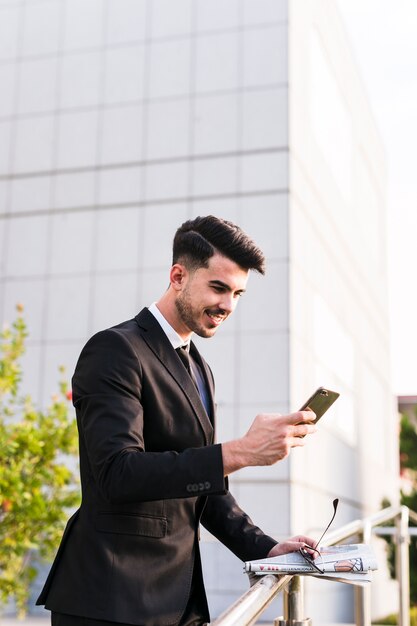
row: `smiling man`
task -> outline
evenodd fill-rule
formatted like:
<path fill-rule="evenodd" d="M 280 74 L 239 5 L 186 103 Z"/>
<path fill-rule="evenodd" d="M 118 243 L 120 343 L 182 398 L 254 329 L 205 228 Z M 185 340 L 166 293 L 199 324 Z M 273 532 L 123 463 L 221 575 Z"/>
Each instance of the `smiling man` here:
<path fill-rule="evenodd" d="M 311 538 L 300 536 L 278 543 L 255 526 L 228 490 L 227 475 L 249 465 L 270 465 L 286 457 L 292 447 L 305 445 L 305 435 L 315 432 L 314 413 L 306 410 L 289 415 L 257 414 L 248 432 L 237 440 L 215 444 L 214 380 L 210 369 L 191 340 L 193 333 L 209 339 L 234 310 L 247 285 L 249 270 L 264 273 L 264 255 L 238 226 L 210 215 L 183 223 L 175 235 L 169 287 L 162 297 L 131 320 L 94 335 L 82 350 L 73 379 L 73 396 L 79 432 L 82 505 L 68 523 L 54 563 L 38 602 L 51 610 L 53 626 L 107 626 L 111 623 L 150 626 L 200 626 L 210 620 L 202 576 L 198 540 L 200 522 L 243 561 L 272 556 L 315 545 Z"/>

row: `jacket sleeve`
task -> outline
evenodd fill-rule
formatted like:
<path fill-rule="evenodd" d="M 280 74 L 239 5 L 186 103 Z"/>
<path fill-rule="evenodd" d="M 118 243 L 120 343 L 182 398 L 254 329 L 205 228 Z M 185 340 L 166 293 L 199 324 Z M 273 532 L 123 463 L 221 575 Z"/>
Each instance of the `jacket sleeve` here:
<path fill-rule="evenodd" d="M 128 339 L 121 333 L 110 330 L 96 334 L 86 345 L 80 356 L 73 379 L 73 401 L 76 409 L 80 436 L 80 447 L 81 463 L 85 454 L 93 477 L 103 497 L 111 503 L 123 503 L 199 496 L 225 492 L 221 446 L 215 445 L 185 449 L 180 451 L 147 452 L 144 443 L 144 413 L 141 399 L 143 378 L 140 362 Z"/>
<path fill-rule="evenodd" d="M 243 561 L 255 559 L 264 558 L 277 543 L 275 539 L 267 535 L 253 523 L 249 516 L 241 509 L 232 495 L 228 490 L 226 494 L 209 496 L 201 519 L 203 526 Z"/>

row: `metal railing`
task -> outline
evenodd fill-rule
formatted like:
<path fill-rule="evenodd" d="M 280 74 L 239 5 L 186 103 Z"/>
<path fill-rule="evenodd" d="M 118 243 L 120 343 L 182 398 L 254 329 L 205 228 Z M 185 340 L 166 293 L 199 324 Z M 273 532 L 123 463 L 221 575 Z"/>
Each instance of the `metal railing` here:
<path fill-rule="evenodd" d="M 399 601 L 399 626 L 410 626 L 409 613 L 409 534 L 416 534 L 417 529 L 409 529 L 410 520 L 417 524 L 417 514 L 404 506 L 385 508 L 376 514 L 360 520 L 356 520 L 328 533 L 322 545 L 332 545 L 358 535 L 364 543 L 369 543 L 373 534 L 395 535 L 396 541 L 396 577 L 398 581 Z M 277 626 L 308 626 L 312 621 L 304 615 L 303 577 L 287 575 L 283 576 L 265 575 L 213 622 L 210 626 L 252 626 L 280 592 L 284 590 L 284 617 L 278 617 L 273 624 Z M 355 614 L 356 626 L 371 626 L 371 594 L 370 586 L 363 587 L 355 586 Z M 375 528 L 395 519 L 396 528 Z"/>

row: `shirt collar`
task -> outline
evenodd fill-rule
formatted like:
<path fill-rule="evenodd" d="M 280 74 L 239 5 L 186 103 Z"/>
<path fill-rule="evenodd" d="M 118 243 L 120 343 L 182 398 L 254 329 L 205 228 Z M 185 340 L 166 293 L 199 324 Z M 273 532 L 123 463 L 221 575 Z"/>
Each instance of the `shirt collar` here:
<path fill-rule="evenodd" d="M 157 307 L 156 302 L 154 302 L 149 306 L 149 310 L 153 315 L 160 325 L 174 349 L 184 346 L 189 350 L 190 342 L 185 342 L 174 329 L 165 318 Z"/>

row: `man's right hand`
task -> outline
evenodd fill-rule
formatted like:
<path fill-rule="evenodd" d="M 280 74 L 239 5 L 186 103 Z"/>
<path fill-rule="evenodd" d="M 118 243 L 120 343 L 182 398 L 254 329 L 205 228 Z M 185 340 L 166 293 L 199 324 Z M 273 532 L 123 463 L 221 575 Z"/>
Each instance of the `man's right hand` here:
<path fill-rule="evenodd" d="M 304 436 L 318 431 L 316 425 L 312 423 L 316 415 L 308 409 L 287 415 L 273 414 L 258 414 L 247 432 L 242 438 L 224 443 L 222 445 L 224 472 L 225 476 L 246 466 L 262 466 L 271 465 L 287 457 L 292 447 L 304 446 L 305 441 Z"/>

